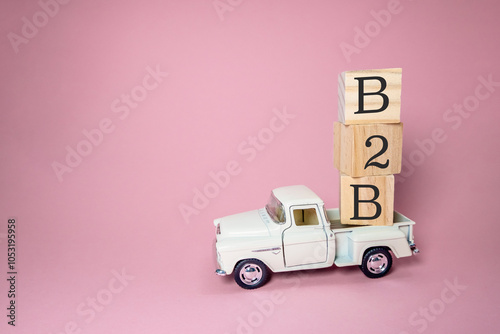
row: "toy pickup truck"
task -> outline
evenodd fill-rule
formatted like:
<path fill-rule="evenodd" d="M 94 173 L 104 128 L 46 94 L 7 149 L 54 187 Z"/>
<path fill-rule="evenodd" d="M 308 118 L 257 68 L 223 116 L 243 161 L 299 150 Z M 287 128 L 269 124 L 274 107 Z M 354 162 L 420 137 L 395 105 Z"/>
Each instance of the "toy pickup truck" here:
<path fill-rule="evenodd" d="M 334 264 L 339 267 L 358 265 L 368 278 L 378 278 L 384 276 L 390 270 L 392 263 L 391 253 L 398 258 L 407 257 L 419 252 L 414 243 L 413 230 L 414 222 L 399 213 L 394 212 L 394 224 L 390 226 L 365 226 L 340 224 L 339 209 L 325 209 L 323 201 L 307 187 L 299 185 L 278 188 L 272 191 L 269 201 L 264 208 L 213 220 L 216 227 L 216 248 L 218 268 L 215 273 L 222 276 L 233 274 L 237 284 L 246 289 L 255 289 L 264 285 L 272 272 L 282 272 L 330 267 Z"/>

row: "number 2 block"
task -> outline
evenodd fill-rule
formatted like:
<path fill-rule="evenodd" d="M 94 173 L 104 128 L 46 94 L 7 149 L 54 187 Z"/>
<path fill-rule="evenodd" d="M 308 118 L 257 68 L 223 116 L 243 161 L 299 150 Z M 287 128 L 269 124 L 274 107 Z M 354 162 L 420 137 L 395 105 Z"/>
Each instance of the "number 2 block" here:
<path fill-rule="evenodd" d="M 387 175 L 400 173 L 402 160 L 402 135 L 403 123 L 390 124 L 345 125 L 335 121 L 334 128 L 334 166 L 342 173 L 354 177 L 368 176 L 373 175 Z"/>
<path fill-rule="evenodd" d="M 351 225 L 393 225 L 394 198 L 394 175 L 380 176 L 372 176 L 355 178 L 342 174 L 340 176 L 340 219 L 342 224 Z"/>

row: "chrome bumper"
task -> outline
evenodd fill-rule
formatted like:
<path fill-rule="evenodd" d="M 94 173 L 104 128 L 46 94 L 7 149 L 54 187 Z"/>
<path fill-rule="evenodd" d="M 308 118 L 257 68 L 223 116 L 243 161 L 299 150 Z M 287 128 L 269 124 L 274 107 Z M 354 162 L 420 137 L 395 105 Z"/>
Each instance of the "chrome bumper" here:
<path fill-rule="evenodd" d="M 216 269 L 215 273 L 220 276 L 227 276 L 227 274 L 224 270 L 218 269 Z"/>
<path fill-rule="evenodd" d="M 413 254 L 417 254 L 421 252 L 420 251 L 416 246 L 415 243 L 411 243 L 410 246 L 410 248 L 413 253 Z"/>

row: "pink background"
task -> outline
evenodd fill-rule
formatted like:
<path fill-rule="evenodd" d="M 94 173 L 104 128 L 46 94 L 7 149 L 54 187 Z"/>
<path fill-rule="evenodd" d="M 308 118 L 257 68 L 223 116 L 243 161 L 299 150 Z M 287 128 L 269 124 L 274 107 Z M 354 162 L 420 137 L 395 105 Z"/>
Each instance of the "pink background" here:
<path fill-rule="evenodd" d="M 499 221 L 494 209 L 498 206 L 500 118 L 499 11 L 498 1 L 402 1 L 394 9 L 391 1 L 157 1 L 74 1 L 56 6 L 54 1 L 1 1 L 0 162 L 1 275 L 0 287 L 1 333 L 332 333 L 495 333 L 498 329 L 498 248 Z M 214 276 L 213 218 L 262 207 L 273 187 L 297 184 L 309 185 L 331 207 L 338 207 L 338 173 L 333 166 L 333 122 L 337 120 L 337 75 L 346 70 L 403 67 L 402 112 L 405 168 L 396 185 L 396 209 L 416 221 L 416 242 L 422 252 L 420 256 L 396 260 L 388 277 L 370 281 L 356 268 L 336 268 L 292 274 L 276 274 L 265 288 L 254 291 L 241 290 L 232 279 Z M 8 217 L 17 218 L 18 251 L 17 312 L 16 328 L 7 325 L 6 226 Z M 52 164 L 66 164 L 67 147 L 90 153 L 59 181 Z M 231 160 L 240 166 L 223 188 L 210 186 L 210 173 L 223 171 Z M 185 220 L 179 208 L 193 205 L 195 191 L 208 187 L 211 197 Z M 276 109 L 294 116 L 272 138 L 268 129 Z M 86 146 L 83 131 L 97 129 L 102 121 L 109 132 L 93 138 L 98 145 Z M 251 152 L 249 138 L 260 135 L 267 142 Z M 133 93 L 138 103 L 129 109 L 120 100 Z M 148 77 L 148 68 L 162 72 L 158 83 Z M 348 44 L 358 49 L 347 57 L 340 48 Z M 22 26 L 38 21 L 37 33 Z M 124 271 L 126 280 L 117 282 L 115 273 Z M 465 104 L 462 115 L 450 108 Z M 497 83 L 485 87 L 480 77 Z M 430 140 L 436 130 L 440 135 L 437 143 Z M 454 282 L 460 286 L 454 293 L 448 286 Z M 369 35 L 364 39 L 358 35 L 367 28 Z M 43 6 L 51 15 L 41 13 Z"/>

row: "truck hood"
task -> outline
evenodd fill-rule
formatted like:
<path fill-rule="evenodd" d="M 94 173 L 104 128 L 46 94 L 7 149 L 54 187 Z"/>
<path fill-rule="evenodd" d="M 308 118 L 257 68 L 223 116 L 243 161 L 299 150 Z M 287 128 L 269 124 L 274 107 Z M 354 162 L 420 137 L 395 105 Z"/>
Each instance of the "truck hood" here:
<path fill-rule="evenodd" d="M 217 219 L 214 221 L 215 225 L 219 224 L 221 236 L 226 237 L 253 237 L 260 236 L 264 237 L 270 235 L 270 224 L 272 224 L 264 208 L 259 210 L 255 210 L 233 215 Z"/>

